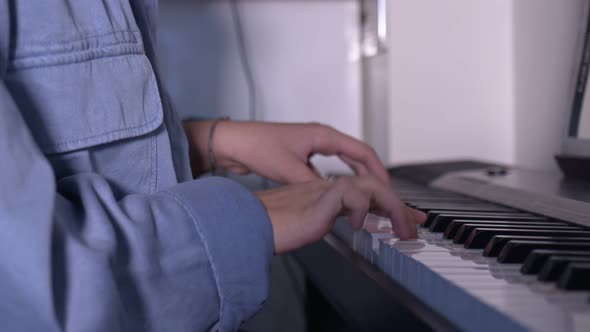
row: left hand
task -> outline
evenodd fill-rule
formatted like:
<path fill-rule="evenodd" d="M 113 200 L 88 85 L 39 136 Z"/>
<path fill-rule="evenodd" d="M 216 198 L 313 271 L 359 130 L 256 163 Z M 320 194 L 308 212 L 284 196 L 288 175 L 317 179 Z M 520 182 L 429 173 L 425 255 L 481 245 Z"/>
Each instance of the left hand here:
<path fill-rule="evenodd" d="M 240 174 L 251 172 L 278 182 L 291 184 L 311 181 L 320 178 L 309 161 L 312 155 L 316 154 L 337 156 L 354 170 L 356 174 L 361 176 L 371 174 L 384 183 L 389 183 L 389 176 L 373 148 L 362 142 L 325 125 L 317 124 L 285 124 L 254 122 L 223 121 L 218 123 L 215 133 L 213 150 L 215 154 L 217 166 L 232 172 Z M 197 174 L 208 169 L 207 154 L 208 135 L 211 122 L 185 122 L 185 129 L 190 145 L 193 173 Z"/>

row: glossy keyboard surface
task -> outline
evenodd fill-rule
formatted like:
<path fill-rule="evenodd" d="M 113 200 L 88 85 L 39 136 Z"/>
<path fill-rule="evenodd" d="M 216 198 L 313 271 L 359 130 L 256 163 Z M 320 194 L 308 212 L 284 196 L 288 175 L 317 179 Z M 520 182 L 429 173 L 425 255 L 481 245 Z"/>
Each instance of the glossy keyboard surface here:
<path fill-rule="evenodd" d="M 367 260 L 371 262 L 391 278 L 405 287 L 460 329 L 472 331 L 590 331 L 590 278 L 585 277 L 590 269 L 586 258 L 590 254 L 588 229 L 577 225 L 540 216 L 442 191 L 398 181 L 397 189 L 407 204 L 431 213 L 426 226 L 419 229 L 419 240 L 401 241 L 392 234 L 389 221 L 374 215 L 368 217 L 362 230 L 354 231 L 342 220 L 338 221 L 333 232 Z M 492 236 L 489 240 L 504 244 L 503 250 L 492 257 L 483 256 L 485 248 L 472 249 L 466 248 L 469 236 L 464 236 L 460 244 L 452 238 L 445 238 L 445 227 L 438 227 L 436 233 L 430 230 L 437 216 L 453 214 L 447 221 L 459 220 L 463 216 L 469 215 L 468 219 L 472 226 L 468 232 L 481 231 L 486 227 L 498 232 L 499 238 Z M 520 222 L 538 224 L 551 232 L 536 237 L 529 226 L 518 226 Z M 518 263 L 502 263 L 497 260 L 507 256 L 514 258 Z M 486 219 L 495 226 L 499 218 L 504 228 L 496 228 L 485 224 Z M 540 265 L 533 273 L 522 266 L 534 264 Z M 543 268 L 552 270 L 551 281 L 546 281 L 548 272 L 541 273 Z M 523 230 L 523 234 L 511 232 L 515 229 Z M 553 259 L 537 260 L 546 256 Z M 544 264 L 554 264 L 545 268 Z"/>

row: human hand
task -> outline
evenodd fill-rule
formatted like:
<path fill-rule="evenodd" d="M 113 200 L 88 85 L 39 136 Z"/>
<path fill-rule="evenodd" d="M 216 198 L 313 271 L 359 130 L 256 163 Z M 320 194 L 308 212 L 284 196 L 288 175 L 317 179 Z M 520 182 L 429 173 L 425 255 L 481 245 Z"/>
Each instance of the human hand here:
<path fill-rule="evenodd" d="M 336 155 L 353 169 L 356 175 L 372 174 L 384 183 L 389 183 L 389 176 L 374 150 L 366 144 L 327 126 L 318 124 L 286 124 L 251 122 L 224 121 L 219 123 L 216 128 L 213 148 L 218 166 L 231 172 L 239 174 L 254 172 L 262 176 L 281 183 L 299 183 L 318 179 L 319 176 L 309 161 L 310 157 L 315 154 L 328 155 Z M 191 148 L 191 157 L 194 175 L 210 168 L 206 156 L 209 129 L 211 122 L 186 122 L 185 129 Z"/>
<path fill-rule="evenodd" d="M 425 221 L 427 216 L 423 213 L 407 207 L 393 191 L 389 185 L 383 183 L 372 175 L 352 177 L 342 177 L 334 181 L 318 180 L 282 187 L 271 190 L 257 192 L 256 194 L 265 207 L 272 223 L 275 253 L 280 254 L 319 240 L 332 228 L 337 216 L 346 215 L 349 223 L 356 229 L 361 229 L 366 216 L 370 212 L 390 219 L 395 233 L 402 239 L 417 238 L 416 225 Z"/>

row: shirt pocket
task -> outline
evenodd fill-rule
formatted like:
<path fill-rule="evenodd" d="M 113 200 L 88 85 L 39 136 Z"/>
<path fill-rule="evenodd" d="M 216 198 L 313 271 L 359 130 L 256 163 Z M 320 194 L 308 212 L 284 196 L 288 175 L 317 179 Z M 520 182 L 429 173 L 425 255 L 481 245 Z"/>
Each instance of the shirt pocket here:
<path fill-rule="evenodd" d="M 4 80 L 39 146 L 45 154 L 56 154 L 78 150 L 146 134 L 162 125 L 163 112 L 157 83 L 153 69 L 145 53 L 141 34 L 135 20 L 133 11 L 128 1 L 115 0 L 93 1 L 63 0 L 20 0 L 15 3 L 11 17 L 11 25 L 14 29 L 11 44 L 12 51 Z"/>
<path fill-rule="evenodd" d="M 45 154 L 61 153 L 90 147 L 147 134 L 162 125 L 163 111 L 155 75 L 147 58 L 142 54 L 124 54 L 113 56 L 92 58 L 77 62 L 28 68 L 8 72 L 5 82 L 16 101 L 37 143 Z"/>

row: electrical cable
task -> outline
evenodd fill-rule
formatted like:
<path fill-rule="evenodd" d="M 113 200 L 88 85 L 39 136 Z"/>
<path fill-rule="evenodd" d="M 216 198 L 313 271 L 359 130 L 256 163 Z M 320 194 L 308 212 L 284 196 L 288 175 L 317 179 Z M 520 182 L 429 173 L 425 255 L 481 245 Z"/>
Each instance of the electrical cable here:
<path fill-rule="evenodd" d="M 233 24 L 235 31 L 240 61 L 247 87 L 248 95 L 248 114 L 249 120 L 254 121 L 258 120 L 257 101 L 258 93 L 257 95 L 256 85 L 251 64 L 248 53 L 245 36 L 238 0 L 229 0 L 232 16 Z M 271 185 L 270 180 L 266 178 L 261 178 L 261 185 L 263 189 L 269 189 Z"/>
<path fill-rule="evenodd" d="M 238 3 L 238 0 L 231 0 L 229 2 L 231 8 L 232 18 L 236 36 L 236 40 L 238 45 L 238 50 L 241 64 L 248 91 L 248 114 L 250 120 L 257 120 L 257 94 L 255 81 L 250 61 L 248 54 L 243 25 Z"/>

